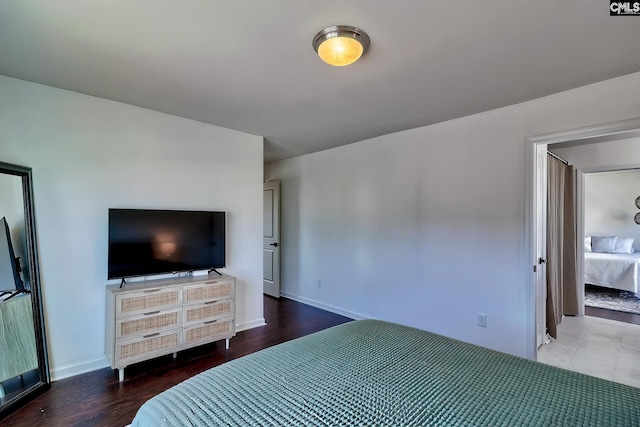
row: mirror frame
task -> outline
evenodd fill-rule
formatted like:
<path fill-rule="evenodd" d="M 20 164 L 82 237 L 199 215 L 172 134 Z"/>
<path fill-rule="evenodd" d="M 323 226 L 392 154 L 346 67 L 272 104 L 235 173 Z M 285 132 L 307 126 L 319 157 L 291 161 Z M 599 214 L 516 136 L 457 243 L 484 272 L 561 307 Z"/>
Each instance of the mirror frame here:
<path fill-rule="evenodd" d="M 21 166 L 8 163 L 0 162 L 0 173 L 21 177 L 24 205 L 26 248 L 28 261 L 28 270 L 30 277 L 30 286 L 32 301 L 33 319 L 40 381 L 34 385 L 24 390 L 0 407 L 0 419 L 23 404 L 50 388 L 51 384 L 46 341 L 42 296 L 40 284 L 39 265 L 33 193 L 32 186 L 32 168 Z"/>

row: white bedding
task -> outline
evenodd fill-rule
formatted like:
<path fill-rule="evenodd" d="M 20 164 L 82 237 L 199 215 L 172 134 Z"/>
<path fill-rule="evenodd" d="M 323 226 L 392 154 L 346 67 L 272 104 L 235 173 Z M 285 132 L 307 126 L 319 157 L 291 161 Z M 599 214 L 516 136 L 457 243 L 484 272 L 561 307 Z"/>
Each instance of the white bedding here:
<path fill-rule="evenodd" d="M 585 253 L 585 262 L 584 269 L 585 283 L 610 288 L 614 288 L 638 293 L 638 270 L 640 262 L 640 251 L 639 253 L 625 254 L 595 253 Z"/>

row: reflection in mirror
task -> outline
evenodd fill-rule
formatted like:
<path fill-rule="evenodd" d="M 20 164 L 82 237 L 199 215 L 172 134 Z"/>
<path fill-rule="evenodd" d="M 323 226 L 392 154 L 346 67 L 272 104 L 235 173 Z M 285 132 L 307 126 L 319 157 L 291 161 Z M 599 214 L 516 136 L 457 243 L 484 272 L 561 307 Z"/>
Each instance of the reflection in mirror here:
<path fill-rule="evenodd" d="M 30 184 L 30 169 L 0 163 L 0 414 L 5 413 L 35 392 L 48 387 L 49 379 L 41 316 L 41 303 L 37 286 L 37 258 L 33 225 L 32 199 Z"/>

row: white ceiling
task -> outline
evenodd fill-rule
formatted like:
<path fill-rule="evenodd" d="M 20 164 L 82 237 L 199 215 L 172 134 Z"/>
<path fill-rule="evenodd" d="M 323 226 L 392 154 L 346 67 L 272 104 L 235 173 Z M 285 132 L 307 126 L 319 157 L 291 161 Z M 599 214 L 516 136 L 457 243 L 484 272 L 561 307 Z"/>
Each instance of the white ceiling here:
<path fill-rule="evenodd" d="M 50 0 L 0 0 L 0 74 L 131 104 L 265 137 L 265 162 L 330 148 L 397 131 L 426 125 L 544 96 L 568 89 L 639 71 L 640 17 L 610 17 L 606 0 L 399 0 L 326 0 L 321 2 L 298 0 Z M 350 67 L 332 67 L 323 63 L 312 50 L 311 39 L 321 28 L 336 24 L 359 26 L 371 36 L 371 48 L 360 61 Z"/>

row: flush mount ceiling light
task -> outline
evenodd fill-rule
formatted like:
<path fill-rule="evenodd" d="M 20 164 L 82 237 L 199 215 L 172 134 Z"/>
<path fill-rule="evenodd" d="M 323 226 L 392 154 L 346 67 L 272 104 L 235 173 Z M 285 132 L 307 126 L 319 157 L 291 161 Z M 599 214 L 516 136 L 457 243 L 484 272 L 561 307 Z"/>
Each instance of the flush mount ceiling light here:
<path fill-rule="evenodd" d="M 356 27 L 339 25 L 328 27 L 317 33 L 313 40 L 313 47 L 323 61 L 334 66 L 345 66 L 351 64 L 359 59 L 366 51 L 370 42 L 369 36 L 362 30 Z"/>

